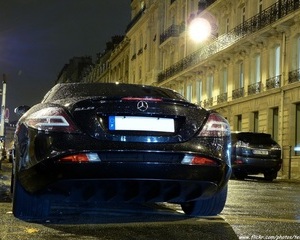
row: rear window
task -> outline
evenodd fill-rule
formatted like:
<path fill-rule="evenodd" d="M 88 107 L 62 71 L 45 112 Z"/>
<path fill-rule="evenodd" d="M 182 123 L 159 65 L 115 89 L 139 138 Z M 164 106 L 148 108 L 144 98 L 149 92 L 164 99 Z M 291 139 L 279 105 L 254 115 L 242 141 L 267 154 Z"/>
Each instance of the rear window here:
<path fill-rule="evenodd" d="M 170 89 L 162 88 L 151 86 L 145 86 L 130 84 L 101 83 L 73 83 L 69 84 L 58 84 L 53 87 L 44 97 L 43 102 L 50 102 L 66 98 L 89 97 L 117 98 L 124 97 L 142 97 L 165 98 L 181 100 L 185 101 L 184 97 L 178 93 Z"/>
<path fill-rule="evenodd" d="M 232 139 L 236 141 L 240 141 L 239 140 L 247 143 L 256 144 L 278 144 L 272 139 L 270 134 L 260 133 L 233 133 Z"/>

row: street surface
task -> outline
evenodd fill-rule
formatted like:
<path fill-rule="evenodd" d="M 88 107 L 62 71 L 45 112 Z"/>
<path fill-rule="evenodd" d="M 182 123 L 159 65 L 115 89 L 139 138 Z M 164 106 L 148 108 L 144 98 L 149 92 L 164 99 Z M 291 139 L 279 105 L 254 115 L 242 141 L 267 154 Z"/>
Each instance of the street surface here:
<path fill-rule="evenodd" d="M 107 240 L 155 240 L 168 239 L 172 240 L 179 239 L 231 240 L 238 239 L 300 239 L 300 182 L 279 180 L 272 182 L 266 182 L 259 178 L 255 178 L 243 181 L 230 180 L 229 187 L 229 194 L 226 206 L 221 215 L 213 217 L 187 218 L 180 210 L 180 206 L 173 204 L 149 204 L 141 205 L 133 204 L 103 205 L 86 205 L 82 204 L 64 205 L 58 203 L 52 207 L 50 218 L 40 223 L 25 222 L 15 218 L 11 212 L 12 205 L 10 195 L 10 171 L 11 163 L 4 162 L 0 171 L 0 240 L 45 240 L 67 239 L 72 240 L 90 240 L 94 239 Z"/>

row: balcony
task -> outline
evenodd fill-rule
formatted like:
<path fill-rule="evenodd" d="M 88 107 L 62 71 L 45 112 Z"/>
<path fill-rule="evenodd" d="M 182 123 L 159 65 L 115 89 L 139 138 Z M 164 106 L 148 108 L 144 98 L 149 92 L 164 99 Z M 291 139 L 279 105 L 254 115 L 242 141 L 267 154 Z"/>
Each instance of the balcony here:
<path fill-rule="evenodd" d="M 249 85 L 248 86 L 248 95 L 251 95 L 256 94 L 261 92 L 261 82 L 259 82 Z"/>
<path fill-rule="evenodd" d="M 227 93 L 223 93 L 217 96 L 217 104 L 224 103 L 222 102 L 227 102 L 228 98 L 228 94 Z"/>
<path fill-rule="evenodd" d="M 278 75 L 278 76 L 271 78 L 267 79 L 266 82 L 266 89 L 269 90 L 275 88 L 279 88 L 281 85 L 281 75 Z"/>
<path fill-rule="evenodd" d="M 185 31 L 185 23 L 183 23 L 179 25 L 174 25 L 174 24 L 172 25 L 160 35 L 160 44 L 161 44 L 167 40 L 168 39 L 172 37 L 178 37 L 181 33 Z"/>
<path fill-rule="evenodd" d="M 203 106 L 204 108 L 208 108 L 212 106 L 213 106 L 213 97 L 212 97 L 210 98 L 209 98 L 203 101 Z"/>
<path fill-rule="evenodd" d="M 300 8 L 300 0 L 286 0 L 284 4 L 280 1 L 277 2 L 264 10 L 260 13 L 252 17 L 243 23 L 239 25 L 234 28 L 229 32 L 220 36 L 215 40 L 206 45 L 202 46 L 200 49 L 181 60 L 173 65 L 167 69 L 159 73 L 157 79 L 159 83 L 163 82 L 169 78 L 174 76 L 182 71 L 203 61 L 215 54 L 231 46 L 246 36 L 256 32 L 267 26 L 271 25 L 275 22 L 289 14 L 292 13 Z M 178 34 L 175 29 L 175 33 L 170 30 L 169 29 L 170 33 L 166 32 L 161 35 L 161 41 L 164 41 L 170 37 L 174 34 Z"/>
<path fill-rule="evenodd" d="M 237 99 L 243 97 L 244 97 L 244 87 L 238 89 L 236 89 L 232 91 L 232 99 Z"/>
<path fill-rule="evenodd" d="M 300 69 L 299 69 L 289 72 L 288 77 L 288 82 L 291 83 L 297 82 L 300 81 Z"/>

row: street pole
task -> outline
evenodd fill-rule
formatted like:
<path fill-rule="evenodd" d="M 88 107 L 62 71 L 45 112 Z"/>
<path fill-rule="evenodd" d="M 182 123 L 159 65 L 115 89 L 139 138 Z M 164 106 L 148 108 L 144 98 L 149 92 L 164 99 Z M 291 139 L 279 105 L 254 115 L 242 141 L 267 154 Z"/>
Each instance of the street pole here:
<path fill-rule="evenodd" d="M 1 157 L 0 162 L 5 156 L 5 114 L 6 94 L 6 77 L 4 73 L 3 75 L 3 79 L 2 84 L 3 82 L 2 97 L 1 114 L 1 120 L 0 124 L 1 124 L 0 128 L 1 146 Z"/>

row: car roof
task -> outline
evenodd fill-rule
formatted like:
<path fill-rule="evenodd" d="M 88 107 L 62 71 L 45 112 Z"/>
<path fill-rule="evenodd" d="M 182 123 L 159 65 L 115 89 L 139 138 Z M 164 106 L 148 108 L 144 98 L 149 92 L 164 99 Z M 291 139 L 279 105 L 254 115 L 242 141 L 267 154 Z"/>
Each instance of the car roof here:
<path fill-rule="evenodd" d="M 54 86 L 45 96 L 42 102 L 48 102 L 55 101 L 61 99 L 81 97 L 147 97 L 145 96 L 151 97 L 168 98 L 173 99 L 182 100 L 186 101 L 184 97 L 177 92 L 170 89 L 147 85 L 129 84 L 119 83 L 121 84 L 113 83 L 59 83 Z"/>

